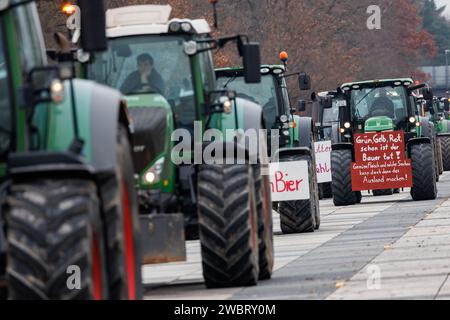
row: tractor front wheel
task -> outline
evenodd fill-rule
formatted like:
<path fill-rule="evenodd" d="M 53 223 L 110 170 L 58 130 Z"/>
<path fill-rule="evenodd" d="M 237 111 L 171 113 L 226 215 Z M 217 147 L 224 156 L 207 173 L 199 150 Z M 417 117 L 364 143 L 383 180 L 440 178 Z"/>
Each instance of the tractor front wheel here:
<path fill-rule="evenodd" d="M 58 180 L 38 180 L 12 185 L 6 209 L 7 241 L 8 245 L 7 258 L 7 278 L 9 299 L 18 300 L 38 300 L 42 299 L 75 300 L 107 299 L 106 271 L 103 233 L 100 220 L 99 203 L 96 185 L 92 181 L 78 180 Z"/>
<path fill-rule="evenodd" d="M 292 162 L 293 161 L 306 161 L 308 164 L 309 179 L 310 199 L 306 200 L 288 201 L 284 201 L 279 203 L 280 224 L 282 232 L 285 234 L 313 232 L 321 221 L 317 222 L 318 212 L 318 198 L 317 191 L 315 187 L 313 166 L 310 156 L 298 156 L 283 157 L 282 161 Z"/>
<path fill-rule="evenodd" d="M 428 200 L 432 200 L 436 199 L 437 195 L 436 175 L 435 171 L 436 169 L 433 148 L 432 144 L 416 144 L 411 147 L 411 151 L 413 180 L 413 186 L 411 190 L 411 195 L 414 201 Z"/>
<path fill-rule="evenodd" d="M 252 167 L 248 165 L 202 165 L 198 177 L 198 206 L 199 228 L 204 278 L 207 288 L 216 288 L 246 286 L 255 286 L 259 278 L 258 219 L 255 198 L 255 186 Z"/>
<path fill-rule="evenodd" d="M 360 198 L 361 194 L 353 191 L 352 189 L 351 170 L 352 154 L 351 150 L 347 150 L 336 150 L 332 151 L 331 157 L 332 177 L 332 185 L 333 201 L 336 206 L 344 206 L 353 205 L 360 202 Z"/>

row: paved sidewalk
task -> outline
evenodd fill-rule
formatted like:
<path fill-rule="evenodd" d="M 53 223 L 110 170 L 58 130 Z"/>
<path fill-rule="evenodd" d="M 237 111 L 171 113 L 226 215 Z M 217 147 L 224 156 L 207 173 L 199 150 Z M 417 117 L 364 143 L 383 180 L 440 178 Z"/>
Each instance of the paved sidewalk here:
<path fill-rule="evenodd" d="M 327 298 L 330 299 L 450 299 L 450 199 L 414 226 L 401 238 L 391 246 L 387 246 L 384 252 L 378 256 L 350 280 L 341 284 L 341 288 Z"/>

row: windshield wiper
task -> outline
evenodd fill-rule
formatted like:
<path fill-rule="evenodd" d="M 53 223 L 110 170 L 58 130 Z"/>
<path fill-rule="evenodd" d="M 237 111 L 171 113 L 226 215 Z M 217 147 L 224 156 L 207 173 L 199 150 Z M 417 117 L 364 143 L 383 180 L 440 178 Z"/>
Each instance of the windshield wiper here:
<path fill-rule="evenodd" d="M 365 95 L 364 96 L 355 106 L 355 110 L 363 100 L 365 100 L 366 97 L 378 88 L 374 88 Z"/>
<path fill-rule="evenodd" d="M 237 76 L 238 75 L 234 74 L 233 77 L 232 77 L 224 84 L 223 89 L 226 89 L 230 83 L 231 83 L 236 80 Z"/>

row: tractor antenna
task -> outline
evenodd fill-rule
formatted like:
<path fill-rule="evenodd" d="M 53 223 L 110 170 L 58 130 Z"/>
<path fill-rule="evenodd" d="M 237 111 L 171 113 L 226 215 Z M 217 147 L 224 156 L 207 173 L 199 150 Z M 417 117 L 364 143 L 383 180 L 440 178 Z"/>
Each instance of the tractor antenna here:
<path fill-rule="evenodd" d="M 214 23 L 214 27 L 217 31 L 218 27 L 218 23 L 217 6 L 218 0 L 209 0 L 209 1 L 213 6 L 213 15 Z"/>

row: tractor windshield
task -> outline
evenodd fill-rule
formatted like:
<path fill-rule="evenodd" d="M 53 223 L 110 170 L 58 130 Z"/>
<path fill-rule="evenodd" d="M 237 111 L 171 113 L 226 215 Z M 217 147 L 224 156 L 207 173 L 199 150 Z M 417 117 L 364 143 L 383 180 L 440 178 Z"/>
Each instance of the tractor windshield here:
<path fill-rule="evenodd" d="M 250 84 L 246 83 L 243 76 L 233 77 L 228 77 L 222 76 L 217 79 L 218 87 L 220 89 L 227 89 L 236 91 L 238 97 L 249 100 L 262 106 L 266 124 L 266 128 L 270 129 L 274 126 L 279 109 L 277 96 L 276 83 L 272 75 L 262 76 L 261 83 L 255 84 Z"/>
<path fill-rule="evenodd" d="M 398 125 L 407 120 L 408 114 L 407 110 L 408 110 L 407 100 L 405 90 L 402 86 L 395 87 L 385 86 L 386 87 L 366 88 L 358 90 L 353 89 L 351 93 L 351 103 L 353 116 L 358 122 L 363 122 L 369 118 L 383 116 L 391 118 L 397 126 Z"/>
<path fill-rule="evenodd" d="M 0 157 L 3 161 L 3 157 L 9 148 L 10 141 L 11 135 L 11 106 L 9 89 L 8 78 L 8 69 L 6 64 L 4 40 L 3 37 L 3 30 L 1 30 L 1 26 L 3 26 L 1 19 L 0 22 Z"/>
<path fill-rule="evenodd" d="M 193 101 L 194 93 L 191 78 L 189 58 L 184 52 L 184 38 L 180 36 L 171 36 L 145 35 L 111 39 L 109 43 L 109 48 L 106 52 L 96 55 L 89 66 L 88 73 L 89 78 L 119 90 L 125 95 L 156 93 L 164 96 L 167 100 L 176 105 L 182 100 L 187 99 Z"/>
<path fill-rule="evenodd" d="M 333 99 L 332 104 L 332 108 L 324 108 L 323 111 L 323 126 L 331 126 L 335 123 L 339 123 L 339 104 L 342 101 Z"/>

